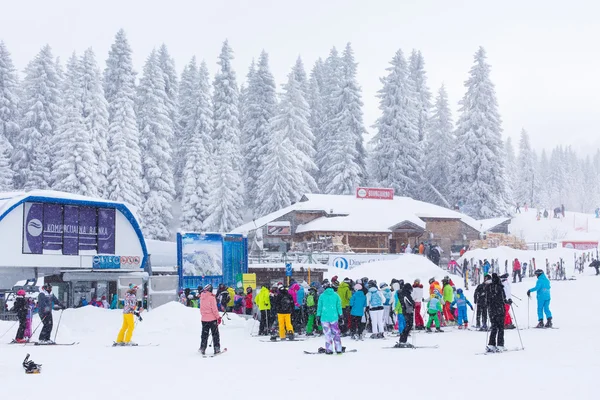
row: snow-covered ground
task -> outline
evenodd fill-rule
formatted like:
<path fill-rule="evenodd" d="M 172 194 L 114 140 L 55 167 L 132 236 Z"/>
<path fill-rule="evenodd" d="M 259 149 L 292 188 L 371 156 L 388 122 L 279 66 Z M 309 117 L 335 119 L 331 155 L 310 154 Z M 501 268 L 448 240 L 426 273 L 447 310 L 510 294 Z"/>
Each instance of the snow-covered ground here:
<path fill-rule="evenodd" d="M 588 214 L 566 211 L 564 218 L 553 218 L 553 212 L 549 210 L 550 215 L 548 219 L 542 218 L 538 221 L 536 217 L 536 209 L 529 209 L 526 213 L 523 208 L 522 213 L 514 215 L 509 227 L 510 233 L 528 242 L 548 242 L 566 240 L 579 240 L 583 241 L 600 239 L 600 219 L 596 218 L 594 214 Z"/>
<path fill-rule="evenodd" d="M 0 340 L 0 361 L 1 393 L 3 398 L 20 398 L 25 391 L 50 398 L 79 399 L 135 398 L 160 399 L 199 395 L 203 398 L 235 399 L 273 396 L 297 399 L 310 397 L 359 399 L 368 396 L 385 396 L 401 393 L 403 398 L 467 398 L 470 394 L 489 399 L 562 398 L 587 399 L 596 398 L 596 380 L 600 364 L 594 352 L 600 320 L 591 316 L 600 306 L 596 292 L 600 281 L 589 269 L 575 281 L 552 282 L 552 309 L 557 330 L 521 330 L 521 336 L 526 350 L 496 355 L 475 355 L 485 347 L 486 333 L 449 329 L 443 334 L 415 333 L 412 338 L 416 345 L 440 345 L 438 349 L 401 350 L 381 348 L 393 345 L 395 339 L 355 341 L 344 339 L 342 344 L 359 352 L 340 356 L 304 355 L 302 350 L 315 350 L 324 343 L 323 338 L 313 338 L 303 342 L 265 343 L 249 335 L 259 327 L 252 321 L 235 316 L 220 327 L 222 346 L 230 350 L 218 358 L 202 359 L 198 352 L 201 325 L 199 311 L 171 303 L 144 314 L 144 322 L 138 323 L 133 340 L 139 343 L 159 343 L 160 347 L 110 348 L 121 325 L 121 311 L 89 308 L 65 310 L 56 341 L 63 342 L 79 341 L 80 345 L 69 347 L 40 347 L 3 344 L 14 338 L 16 326 Z M 413 266 L 391 272 L 395 267 L 381 263 L 363 266 L 348 272 L 364 274 L 381 281 L 391 277 L 412 278 L 419 268 L 423 268 L 421 279 L 425 281 L 435 272 L 439 278 L 444 272 L 423 264 L 415 257 Z M 526 290 L 535 284 L 535 278 L 526 278 L 522 283 L 513 284 L 513 293 L 524 301 L 515 300 L 518 325 L 522 328 L 533 325 L 536 319 L 535 300 L 527 301 Z M 42 375 L 26 375 L 20 364 L 28 351 L 35 362 L 43 364 Z M 506 347 L 511 348 L 520 346 L 518 331 L 506 331 Z M 12 326 L 10 322 L 0 322 L 0 335 Z M 61 312 L 55 312 L 55 331 Z M 472 300 L 473 289 L 466 294 Z"/>

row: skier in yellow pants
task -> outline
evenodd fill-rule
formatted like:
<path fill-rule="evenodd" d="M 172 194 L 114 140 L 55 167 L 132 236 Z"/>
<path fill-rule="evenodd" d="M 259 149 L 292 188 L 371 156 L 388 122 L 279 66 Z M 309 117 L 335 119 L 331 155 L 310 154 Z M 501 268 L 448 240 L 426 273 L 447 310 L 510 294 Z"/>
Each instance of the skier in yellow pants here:
<path fill-rule="evenodd" d="M 134 320 L 134 315 L 139 316 L 139 312 L 143 311 L 143 307 L 136 311 L 137 305 L 137 300 L 136 295 L 138 286 L 130 286 L 130 289 L 127 291 L 124 302 L 123 319 L 123 324 L 116 341 L 113 346 L 137 346 L 137 344 L 130 341 L 135 327 Z"/>
<path fill-rule="evenodd" d="M 294 338 L 294 332 L 291 320 L 291 315 L 294 310 L 294 300 L 292 296 L 284 285 L 279 285 L 279 293 L 275 299 L 277 314 L 279 329 L 279 336 L 280 340 L 284 340 L 287 334 L 288 339 L 293 340 Z M 273 336 L 270 340 L 277 340 Z"/>

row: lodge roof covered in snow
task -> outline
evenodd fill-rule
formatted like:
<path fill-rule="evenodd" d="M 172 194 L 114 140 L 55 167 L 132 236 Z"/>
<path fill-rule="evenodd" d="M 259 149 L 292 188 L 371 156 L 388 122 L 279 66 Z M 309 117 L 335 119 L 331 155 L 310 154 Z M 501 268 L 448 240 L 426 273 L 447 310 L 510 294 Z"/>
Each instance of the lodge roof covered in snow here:
<path fill-rule="evenodd" d="M 420 201 L 407 197 L 395 197 L 391 200 L 361 199 L 351 195 L 305 194 L 299 202 L 249 222 L 233 230 L 232 233 L 247 233 L 262 227 L 282 217 L 291 212 L 315 212 L 324 213 L 324 216 L 297 227 L 296 233 L 311 232 L 390 232 L 402 225 L 407 225 L 424 231 L 426 226 L 425 219 L 443 219 L 460 220 L 477 231 L 483 232 L 507 220 L 509 218 L 500 218 L 478 221 L 462 213 L 432 204 Z"/>

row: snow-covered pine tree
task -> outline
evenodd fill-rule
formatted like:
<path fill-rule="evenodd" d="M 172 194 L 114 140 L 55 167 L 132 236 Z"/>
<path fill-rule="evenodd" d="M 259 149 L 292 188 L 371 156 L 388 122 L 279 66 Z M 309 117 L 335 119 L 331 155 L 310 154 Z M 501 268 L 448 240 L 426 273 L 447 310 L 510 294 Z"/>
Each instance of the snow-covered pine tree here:
<path fill-rule="evenodd" d="M 448 181 L 448 178 L 453 170 L 451 156 L 452 150 L 454 146 L 453 123 L 446 90 L 443 84 L 439 90 L 433 108 L 432 115 L 427 126 L 427 134 L 424 135 L 426 144 L 427 160 L 425 164 L 425 175 L 427 181 L 435 190 L 424 190 L 428 195 L 426 200 L 445 207 L 450 207 L 451 195 L 452 191 Z"/>
<path fill-rule="evenodd" d="M 98 179 L 98 160 L 94 150 L 94 140 L 84 121 L 82 100 L 83 96 L 83 75 L 82 64 L 74 53 L 68 62 L 66 73 L 64 77 L 63 104 L 62 118 L 52 145 L 52 151 L 55 156 L 51 172 L 53 184 L 53 189 L 66 192 L 94 197 L 98 195 L 99 184 Z"/>
<path fill-rule="evenodd" d="M 504 143 L 505 165 L 507 188 L 507 194 L 510 199 L 516 200 L 515 193 L 516 188 L 517 184 L 517 160 L 514 148 L 511 137 L 507 137 L 506 141 Z"/>
<path fill-rule="evenodd" d="M 171 237 L 170 228 L 172 217 L 172 205 L 175 195 L 172 165 L 172 151 L 171 144 L 174 138 L 173 127 L 174 125 L 170 115 L 171 111 L 170 100 L 165 88 L 164 74 L 160 66 L 160 59 L 157 52 L 153 50 L 146 61 L 138 89 L 137 100 L 137 117 L 140 136 L 140 148 L 142 155 L 142 171 L 144 204 L 141 210 L 141 215 L 144 222 L 144 232 L 147 237 L 158 240 L 167 240 Z"/>
<path fill-rule="evenodd" d="M 177 124 L 178 128 L 175 132 L 174 147 L 173 151 L 174 157 L 174 172 L 177 196 L 182 197 L 183 173 L 187 157 L 186 154 L 187 148 L 190 144 L 192 127 L 188 127 L 188 122 L 193 121 L 197 110 L 198 91 L 198 85 L 199 73 L 196 58 L 193 56 L 189 63 L 185 66 L 181 76 L 178 93 L 177 112 L 178 119 Z"/>
<path fill-rule="evenodd" d="M 499 114 L 494 85 L 490 78 L 490 66 L 487 62 L 484 48 L 480 47 L 474 57 L 474 64 L 470 71 L 469 79 L 464 83 L 467 90 L 465 95 L 460 103 L 460 116 L 457 123 L 456 135 L 457 139 L 457 149 L 454 154 L 454 173 L 452 177 L 456 202 L 462 205 L 460 209 L 475 218 L 489 218 L 508 214 L 509 207 L 506 186 L 504 160 L 504 150 L 501 137 L 501 119 Z"/>
<path fill-rule="evenodd" d="M 50 46 L 46 45 L 28 65 L 23 83 L 23 88 L 21 130 L 13 156 L 12 163 L 16 173 L 15 182 L 16 188 L 28 190 L 49 188 L 51 183 L 51 144 L 55 142 L 55 137 L 60 120 L 61 110 L 61 82 L 56 70 L 56 65 Z"/>
<path fill-rule="evenodd" d="M 211 146 L 213 123 L 213 114 L 211 104 L 209 74 L 206 65 L 203 61 L 197 74 L 195 89 L 191 91 L 197 95 L 190 99 L 190 111 L 193 102 L 193 112 L 189 113 L 185 122 L 185 136 L 188 141 L 187 149 L 185 153 L 185 162 L 183 173 L 181 216 L 181 229 L 187 231 L 198 232 L 206 230 L 204 222 L 208 216 L 208 206 L 210 190 L 209 181 L 211 174 Z M 196 70 L 195 60 L 191 60 L 190 71 Z"/>
<path fill-rule="evenodd" d="M 218 63 L 220 68 L 215 77 L 213 98 L 214 116 L 214 131 L 213 135 L 215 148 L 214 156 L 214 169 L 211 175 L 210 185 L 211 189 L 208 210 L 209 215 L 205 223 L 207 230 L 227 232 L 242 223 L 241 210 L 243 203 L 244 189 L 242 179 L 242 160 L 240 139 L 238 93 L 235 73 L 232 68 L 233 52 L 227 40 L 223 44 Z"/>
<path fill-rule="evenodd" d="M 326 112 L 324 103 L 323 88 L 324 84 L 323 61 L 318 58 L 310 74 L 309 87 L 309 92 L 307 99 L 310 109 L 310 115 L 309 124 L 315 138 L 315 161 L 319 157 L 317 149 L 321 148 L 321 140 L 323 137 L 323 129 L 326 116 Z M 317 165 L 317 170 L 315 173 L 314 177 L 317 182 L 320 180 L 320 172 Z"/>
<path fill-rule="evenodd" d="M 11 56 L 3 41 L 0 41 L 0 137 L 6 138 L 11 146 L 8 150 L 3 147 L 2 150 L 12 152 L 12 146 L 15 145 L 15 137 L 20 133 L 19 120 L 19 86 L 17 72 L 13 64 Z"/>
<path fill-rule="evenodd" d="M 296 80 L 299 84 L 303 92 L 304 98 L 308 100 L 309 86 L 309 82 L 304 65 L 302 58 L 299 56 L 297 59 L 295 64 L 293 68 L 293 72 L 296 78 Z"/>
<path fill-rule="evenodd" d="M 90 139 L 97 162 L 97 168 L 95 172 L 97 185 L 97 195 L 104 198 L 107 197 L 107 193 L 109 165 L 108 134 L 109 122 L 108 103 L 104 96 L 104 91 L 102 85 L 102 77 L 93 51 L 90 47 L 84 53 L 80 60 L 81 77 L 80 78 L 82 117 Z"/>
<path fill-rule="evenodd" d="M 4 136 L 0 135 L 0 191 L 5 192 L 12 191 L 14 188 L 14 172 L 11 167 L 10 160 L 13 148 L 9 142 Z"/>
<path fill-rule="evenodd" d="M 124 201 L 132 205 L 141 211 L 142 171 L 141 154 L 139 144 L 139 134 L 134 107 L 135 97 L 135 74 L 132 64 L 132 51 L 127 40 L 125 32 L 121 29 L 117 34 L 110 51 L 104 75 L 104 87 L 106 99 L 109 105 L 109 151 L 110 157 L 107 195 L 110 200 Z"/>
<path fill-rule="evenodd" d="M 323 168 L 321 176 L 321 184 L 327 194 L 353 194 L 357 188 L 366 182 L 366 152 L 363 141 L 363 135 L 366 131 L 363 124 L 362 111 L 361 89 L 356 81 L 356 65 L 350 43 L 348 43 L 344 51 L 342 59 L 338 87 L 332 94 L 332 106 L 333 117 L 326 126 L 331 130 L 329 137 L 329 157 Z"/>
<path fill-rule="evenodd" d="M 517 161 L 517 185 L 515 185 L 515 200 L 520 204 L 527 203 L 531 205 L 533 193 L 533 183 L 535 171 L 534 168 L 533 154 L 530 143 L 528 134 L 523 128 L 520 135 L 518 160 Z"/>
<path fill-rule="evenodd" d="M 275 115 L 277 103 L 276 94 L 276 85 L 269 67 L 269 58 L 267 53 L 263 50 L 260 55 L 255 72 L 250 69 L 246 101 L 244 108 L 244 127 L 245 169 L 246 203 L 252 210 L 256 210 L 261 203 L 261 199 L 257 197 L 257 181 L 267 161 L 266 159 L 272 155 L 267 152 L 267 145 L 272 139 L 270 120 Z"/>
<path fill-rule="evenodd" d="M 548 209 L 551 203 L 550 196 L 551 181 L 550 172 L 550 166 L 546 151 L 543 148 L 539 162 L 537 165 L 537 173 L 539 184 L 539 192 L 537 195 L 540 200 L 539 209 Z"/>
<path fill-rule="evenodd" d="M 377 132 L 373 139 L 373 145 L 372 160 L 369 164 L 373 169 L 370 174 L 374 182 L 379 186 L 393 188 L 397 195 L 418 198 L 422 192 L 421 188 L 423 175 L 423 169 L 419 161 L 421 157 L 421 149 L 418 139 L 418 126 L 417 109 L 413 101 L 415 97 L 409 79 L 408 68 L 402 50 L 399 49 L 390 63 L 391 67 L 387 67 L 388 75 L 381 79 L 383 86 L 378 92 L 381 114 L 375 125 Z"/>
<path fill-rule="evenodd" d="M 425 70 L 424 59 L 420 51 L 413 50 L 410 57 L 409 64 L 409 77 L 413 85 L 416 96 L 416 105 L 418 112 L 418 121 L 419 141 L 422 142 L 425 140 L 427 131 L 427 125 L 431 108 L 431 94 L 427 84 L 427 79 Z"/>
<path fill-rule="evenodd" d="M 334 46 L 330 52 L 322 67 L 322 82 L 320 86 L 321 98 L 324 113 L 323 123 L 320 129 L 319 136 L 316 141 L 316 155 L 315 159 L 319 172 L 319 179 L 318 183 L 321 191 L 325 192 L 330 182 L 331 176 L 324 176 L 326 168 L 330 166 L 330 153 L 333 145 L 334 139 L 337 133 L 334 126 L 332 125 L 337 112 L 336 96 L 339 92 L 343 70 L 342 61 L 336 48 Z M 357 155 L 354 151 L 352 155 L 353 161 Z"/>

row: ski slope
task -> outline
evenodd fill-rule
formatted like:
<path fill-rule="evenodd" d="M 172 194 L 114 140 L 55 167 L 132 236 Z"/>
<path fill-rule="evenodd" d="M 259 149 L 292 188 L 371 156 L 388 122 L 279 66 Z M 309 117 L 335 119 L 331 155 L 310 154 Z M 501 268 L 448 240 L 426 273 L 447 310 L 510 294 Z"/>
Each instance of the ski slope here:
<path fill-rule="evenodd" d="M 138 323 L 133 339 L 139 343 L 158 343 L 159 347 L 117 348 L 108 347 L 116 337 L 122 321 L 121 311 L 90 308 L 64 310 L 57 342 L 79 341 L 80 345 L 69 347 L 40 347 L 3 344 L 14 338 L 16 327 L 0 340 L 0 392 L 3 398 L 18 398 L 29 392 L 54 398 L 91 400 L 119 398 L 162 399 L 199 395 L 203 398 L 236 399 L 265 399 L 268 394 L 289 399 L 303 399 L 309 397 L 358 399 L 370 394 L 376 397 L 402 393 L 402 398 L 468 398 L 470 394 L 489 399 L 562 398 L 587 399 L 596 397 L 596 381 L 600 363 L 594 352 L 600 321 L 591 315 L 598 307 L 597 288 L 600 281 L 590 268 L 575 281 L 552 282 L 552 308 L 556 330 L 522 330 L 521 335 L 526 350 L 495 355 L 475 355 L 485 349 L 486 333 L 447 328 L 443 334 L 414 333 L 412 339 L 416 345 L 439 345 L 439 349 L 382 349 L 393 345 L 395 339 L 354 341 L 344 338 L 342 344 L 359 352 L 340 356 L 304 355 L 303 350 L 315 350 L 324 344 L 323 338 L 314 338 L 301 342 L 265 343 L 249 335 L 259 327 L 254 322 L 234 315 L 220 327 L 222 346 L 230 350 L 217 358 L 203 359 L 198 352 L 201 323 L 198 310 L 171 303 L 144 314 L 144 322 Z M 526 278 L 522 283 L 513 284 L 513 293 L 524 301 L 515 300 L 518 325 L 523 328 L 535 324 L 535 299 L 528 304 L 526 290 L 535 284 L 535 278 Z M 28 351 L 35 362 L 43 365 L 41 375 L 26 375 L 20 365 Z M 520 347 L 518 332 L 506 331 L 506 348 Z M 0 322 L 0 335 L 10 328 L 11 322 Z M 381 280 L 382 268 L 369 277 Z M 55 312 L 55 331 L 61 312 Z M 472 288 L 466 295 L 472 300 Z"/>
<path fill-rule="evenodd" d="M 566 211 L 564 218 L 552 218 L 553 214 L 549 209 L 550 216 L 548 219 L 542 218 L 538 221 L 536 217 L 537 209 L 530 209 L 526 212 L 522 209 L 522 213 L 514 215 L 509 226 L 510 233 L 527 242 L 549 242 L 565 240 L 600 240 L 600 218 L 595 218 L 595 214 L 588 214 Z"/>

